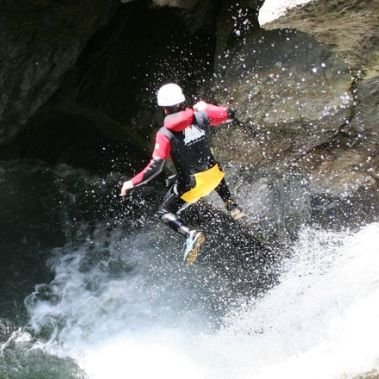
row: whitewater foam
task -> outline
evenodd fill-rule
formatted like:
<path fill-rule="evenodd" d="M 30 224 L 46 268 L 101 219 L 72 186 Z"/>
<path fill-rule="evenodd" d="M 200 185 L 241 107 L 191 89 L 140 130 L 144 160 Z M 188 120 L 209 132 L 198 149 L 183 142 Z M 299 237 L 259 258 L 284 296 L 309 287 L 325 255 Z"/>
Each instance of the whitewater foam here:
<path fill-rule="evenodd" d="M 259 21 L 260 25 L 264 25 L 273 21 L 279 18 L 284 15 L 292 8 L 299 6 L 304 5 L 308 3 L 313 0 L 266 0 L 260 9 L 259 14 Z"/>
<path fill-rule="evenodd" d="M 209 351 L 218 350 L 219 362 L 215 361 L 212 366 L 218 367 L 222 361 L 227 360 L 234 363 L 228 365 L 229 374 L 221 374 L 225 378 L 274 378 L 278 377 L 293 378 L 330 378 L 349 377 L 378 367 L 379 307 L 379 257 L 378 253 L 379 225 L 373 224 L 354 235 L 329 233 L 307 229 L 303 230 L 299 243 L 295 246 L 296 256 L 288 262 L 287 272 L 283 276 L 279 285 L 263 298 L 251 303 L 243 310 L 238 310 L 230 314 L 226 327 L 211 340 Z M 221 352 L 218 346 L 223 346 Z"/>
<path fill-rule="evenodd" d="M 231 310 L 224 318 L 222 327 L 210 332 L 199 310 L 182 309 L 178 313 L 174 307 L 182 307 L 188 288 L 176 288 L 165 273 L 162 280 L 143 274 L 143 269 L 115 279 L 105 267 L 80 272 L 80 260 L 61 258 L 55 262 L 61 285 L 57 287 L 58 292 L 66 288 L 56 303 L 35 302 L 30 306 L 31 322 L 41 326 L 53 314 L 66 321 L 65 327 L 46 345 L 46 349 L 58 355 L 73 357 L 91 378 L 165 378 L 245 379 L 250 378 L 347 378 L 379 367 L 379 322 L 379 256 L 377 247 L 379 243 L 379 223 L 364 226 L 358 233 L 333 232 L 304 228 L 294 248 L 294 255 L 285 263 L 279 284 L 259 299 L 251 299 L 244 304 Z M 148 265 L 153 254 L 149 254 L 147 244 L 142 252 L 140 245 L 134 252 L 139 255 L 139 268 Z M 88 289 L 97 282 L 97 291 Z M 171 297 L 171 302 L 164 302 L 165 297 Z M 73 292 L 66 290 L 71 284 Z"/>

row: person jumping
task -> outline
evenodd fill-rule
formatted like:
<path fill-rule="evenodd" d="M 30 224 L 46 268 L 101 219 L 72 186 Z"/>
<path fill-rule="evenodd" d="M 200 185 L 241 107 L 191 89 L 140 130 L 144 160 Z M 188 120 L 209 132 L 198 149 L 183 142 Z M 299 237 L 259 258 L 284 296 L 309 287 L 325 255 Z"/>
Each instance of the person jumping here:
<path fill-rule="evenodd" d="M 122 186 L 120 195 L 124 197 L 132 188 L 145 184 L 161 173 L 167 159 L 171 157 L 177 173 L 174 181 L 164 198 L 158 210 L 159 218 L 172 229 L 186 238 L 184 249 L 184 263 L 193 264 L 196 260 L 205 241 L 204 232 L 189 228 L 178 216 L 186 207 L 211 193 L 214 189 L 221 198 L 233 219 L 240 220 L 246 217 L 231 194 L 224 178 L 224 173 L 220 165 L 215 159 L 209 145 L 209 133 L 211 128 L 235 119 L 235 113 L 230 107 L 218 106 L 201 101 L 190 108 L 186 106 L 186 99 L 180 86 L 171 82 L 161 87 L 157 94 L 157 100 L 158 106 L 162 107 L 165 115 L 163 125 L 156 134 L 154 150 L 150 161 L 145 168 L 131 179 L 124 182 Z"/>

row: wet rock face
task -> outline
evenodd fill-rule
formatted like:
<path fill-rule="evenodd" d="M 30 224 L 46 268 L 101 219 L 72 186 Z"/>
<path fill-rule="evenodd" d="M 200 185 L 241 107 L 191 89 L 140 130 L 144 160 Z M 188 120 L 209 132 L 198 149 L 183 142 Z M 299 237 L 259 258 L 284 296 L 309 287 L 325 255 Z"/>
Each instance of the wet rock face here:
<path fill-rule="evenodd" d="M 74 64 L 78 56 L 94 32 L 103 26 L 117 2 L 105 0 L 67 1 L 60 3 L 50 0 L 15 1 L 2 1 L 0 12 L 0 53 L 1 57 L 0 78 L 1 95 L 0 100 L 0 145 L 12 140 L 25 125 L 26 121 L 46 102 L 59 86 L 63 76 Z"/>
<path fill-rule="evenodd" d="M 9 78 L 10 64 L 0 73 L 0 77 L 9 81 L 10 91 L 16 101 L 10 102 L 8 94 L 4 99 L 1 127 L 3 131 L 3 145 L 0 151 L 0 159 L 34 158 L 51 163 L 63 162 L 76 166 L 94 168 L 113 166 L 115 161 L 124 161 L 124 156 L 132 156 L 138 163 L 149 157 L 154 128 L 160 125 L 164 113 L 156 106 L 156 92 L 160 85 L 169 81 L 179 81 L 186 92 L 191 103 L 191 88 L 207 76 L 212 67 L 212 27 L 215 13 L 209 2 L 202 2 L 193 13 L 179 8 L 151 6 L 151 1 L 133 1 L 123 4 L 116 0 L 109 12 L 105 13 L 101 6 L 111 2 L 98 0 L 97 10 L 91 10 L 87 16 L 85 5 L 75 6 L 78 15 L 68 26 L 81 28 L 81 17 L 93 17 L 93 33 L 77 37 L 74 30 L 70 35 L 65 28 L 65 8 L 57 5 L 41 9 L 39 13 L 62 10 L 56 21 L 60 26 L 56 36 L 52 33 L 44 35 L 44 64 L 45 71 L 40 72 L 37 79 L 33 73 L 26 83 L 25 94 L 19 92 L 19 80 L 23 80 L 26 70 L 34 66 L 34 56 L 40 54 L 38 37 L 28 46 L 23 46 L 24 40 L 20 37 L 9 49 L 24 49 L 21 58 L 26 61 L 14 83 Z M 80 50 L 67 49 L 71 40 L 80 45 Z M 66 62 L 59 58 L 61 54 L 66 54 L 70 61 Z M 205 18 L 208 24 L 202 29 Z M 50 65 L 56 68 L 50 72 Z M 107 25 L 102 28 L 102 20 Z M 23 14 L 19 14 L 21 22 Z"/>
<path fill-rule="evenodd" d="M 231 7 L 220 14 L 219 28 L 228 24 L 223 20 L 232 18 L 237 21 L 230 24 L 229 33 L 219 33 L 215 70 L 216 76 L 213 86 L 215 97 L 231 104 L 237 108 L 242 125 L 223 129 L 215 138 L 216 149 L 224 161 L 232 161 L 249 168 L 253 174 L 263 170 L 274 171 L 294 167 L 308 177 L 311 192 L 315 194 L 327 193 L 336 196 L 346 196 L 360 190 L 377 191 L 377 163 L 375 158 L 378 154 L 378 83 L 371 57 L 367 61 L 353 58 L 363 52 L 352 45 L 344 50 L 338 46 L 331 50 L 328 46 L 338 42 L 338 32 L 346 38 L 346 33 L 352 25 L 347 22 L 347 29 L 342 32 L 343 24 L 338 18 L 341 12 L 343 18 L 350 18 L 364 24 L 363 16 L 374 6 L 370 1 L 367 9 L 362 4 L 355 7 L 352 1 L 346 8 L 338 10 L 342 3 L 337 1 L 328 2 L 329 9 L 323 1 L 314 1 L 313 7 L 293 8 L 284 16 L 270 22 L 268 28 L 283 27 L 297 28 L 299 24 L 291 20 L 303 21 L 308 28 L 298 27 L 308 33 L 287 29 L 267 31 L 260 29 L 253 10 L 247 7 L 231 15 Z M 371 27 L 376 16 L 368 16 L 368 25 L 360 40 L 367 49 L 368 44 L 362 41 L 375 41 L 376 33 Z M 330 38 L 330 43 L 319 36 L 318 24 Z M 308 25 L 309 17 L 304 16 L 301 9 L 308 9 L 313 21 Z M 366 80 L 360 81 L 354 74 L 360 75 L 359 70 L 366 74 Z M 282 2 L 266 1 L 261 10 L 268 4 L 279 6 Z M 356 65 L 353 70 L 349 65 L 352 61 Z"/>
<path fill-rule="evenodd" d="M 241 157 L 241 145 L 245 160 L 256 166 L 265 166 L 271 162 L 288 162 L 307 153 L 315 147 L 328 141 L 351 117 L 352 96 L 350 92 L 351 76 L 346 65 L 313 39 L 305 34 L 289 30 L 267 32 L 259 30 L 255 33 L 241 38 L 241 42 L 230 51 L 230 58 L 219 62 L 216 71 L 221 79 L 215 82 L 215 92 L 222 94 L 223 88 L 233 88 L 223 96 L 223 100 L 233 104 L 238 110 L 238 114 L 245 127 L 234 130 L 230 128 L 224 133 L 236 133 L 242 137 L 236 137 L 232 149 L 221 148 L 222 152 L 227 160 L 233 160 L 235 156 Z M 227 138 L 220 134 L 220 141 Z"/>
<path fill-rule="evenodd" d="M 311 152 L 307 158 L 308 162 L 303 162 L 305 167 L 313 166 L 311 180 L 314 190 L 318 193 L 329 193 L 335 195 L 342 193 L 350 194 L 362 189 L 371 189 L 377 192 L 377 186 L 379 175 L 379 132 L 378 128 L 379 108 L 379 76 L 362 82 L 356 90 L 356 102 L 354 108 L 354 113 L 351 122 L 342 129 L 340 134 L 333 139 L 328 146 L 324 146 L 322 149 L 318 148 Z"/>
<path fill-rule="evenodd" d="M 153 0 L 153 3 L 157 5 L 158 6 L 168 6 L 182 8 L 188 9 L 186 8 L 191 8 L 196 4 L 198 0 Z"/>
<path fill-rule="evenodd" d="M 358 0 L 289 0 L 276 1 L 267 0 L 260 11 L 260 20 L 262 27 L 266 29 L 293 28 L 310 34 L 320 42 L 329 47 L 347 62 L 351 66 L 356 69 L 365 68 L 379 72 L 378 59 L 379 33 L 379 3 L 375 0 L 362 1 Z M 296 7 L 295 4 L 303 4 Z"/>

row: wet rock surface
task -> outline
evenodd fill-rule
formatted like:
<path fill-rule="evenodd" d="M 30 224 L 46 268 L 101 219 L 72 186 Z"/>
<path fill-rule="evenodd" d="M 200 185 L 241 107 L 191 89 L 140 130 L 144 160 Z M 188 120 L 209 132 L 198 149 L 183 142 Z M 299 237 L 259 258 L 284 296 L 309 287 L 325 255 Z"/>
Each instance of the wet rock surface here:
<path fill-rule="evenodd" d="M 312 194 L 331 194 L 338 197 L 348 196 L 361 189 L 370 197 L 377 192 L 377 176 L 378 134 L 377 79 L 374 62 L 377 51 L 377 12 L 373 15 L 368 15 L 377 5 L 372 2 L 368 4 L 312 1 L 304 5 L 296 7 L 263 25 L 265 29 L 278 29 L 270 31 L 260 29 L 254 12 L 247 7 L 234 17 L 235 22 L 230 24 L 228 39 L 219 31 L 218 50 L 227 52 L 219 55 L 215 65 L 216 79 L 212 87 L 217 97 L 234 105 L 238 110 L 242 125 L 223 129 L 215 139 L 216 148 L 225 161 L 235 161 L 248 167 L 253 177 L 263 168 L 275 171 L 295 166 L 309 178 L 309 189 Z M 260 9 L 267 12 L 267 7 L 279 8 L 295 2 L 267 2 Z M 218 18 L 222 20 L 233 18 L 231 8 L 225 7 Z M 354 38 L 341 45 L 348 32 L 354 34 L 359 23 L 361 27 Z M 366 59 L 354 59 L 362 53 Z M 221 29 L 226 22 L 218 22 Z M 347 21 L 354 20 L 354 25 Z"/>
<path fill-rule="evenodd" d="M 55 1 L 41 0 L 25 1 L 21 0 L 17 2 L 9 1 L 3 1 L 0 7 L 0 53 L 1 57 L 0 84 L 2 91 L 0 99 L 0 146 L 12 140 L 25 126 L 30 117 L 44 104 L 61 85 L 63 76 L 75 63 L 77 58 L 93 34 L 107 22 L 117 2 L 100 0 L 90 1 L 85 1 L 78 3 L 69 1 L 59 4 Z"/>
<path fill-rule="evenodd" d="M 364 2 L 357 0 L 334 0 L 330 1 L 326 0 L 297 1 L 287 0 L 283 1 L 266 1 L 260 12 L 260 19 L 263 29 L 291 28 L 306 32 L 330 48 L 346 61 L 349 65 L 357 69 L 367 68 L 374 69 L 378 74 L 379 12 L 379 3 L 374 0 L 369 0 Z"/>

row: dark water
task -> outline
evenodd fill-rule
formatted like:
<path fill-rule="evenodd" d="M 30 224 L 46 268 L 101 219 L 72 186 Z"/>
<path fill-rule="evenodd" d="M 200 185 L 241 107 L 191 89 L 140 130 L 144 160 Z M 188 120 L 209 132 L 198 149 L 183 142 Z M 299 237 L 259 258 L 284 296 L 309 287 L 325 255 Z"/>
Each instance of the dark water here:
<path fill-rule="evenodd" d="M 33 290 L 35 283 L 48 280 L 51 275 L 45 263 L 49 250 L 56 245 L 62 244 L 65 240 L 59 218 L 59 211 L 57 211 L 61 206 L 58 193 L 54 196 L 58 187 L 54 182 L 54 175 L 47 169 L 35 167 L 31 165 L 20 165 L 13 163 L 5 163 L 0 166 L 0 217 L 1 221 L 0 238 L 1 279 L 0 290 L 0 318 L 15 321 L 21 325 L 25 323 L 26 319 L 25 309 L 23 305 L 23 299 Z"/>

